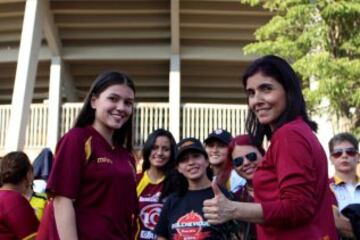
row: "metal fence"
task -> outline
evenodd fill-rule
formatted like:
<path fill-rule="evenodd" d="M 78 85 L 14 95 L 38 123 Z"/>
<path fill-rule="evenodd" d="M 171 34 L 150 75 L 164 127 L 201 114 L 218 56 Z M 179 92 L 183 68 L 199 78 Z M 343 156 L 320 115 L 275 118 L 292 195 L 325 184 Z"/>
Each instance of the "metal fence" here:
<path fill-rule="evenodd" d="M 245 121 L 247 110 L 247 106 L 243 105 L 207 104 L 192 104 L 188 103 L 181 105 L 180 136 L 181 138 L 190 136 L 198 138 L 202 140 L 206 137 L 208 133 L 217 128 L 223 128 L 228 130 L 234 135 L 245 132 Z M 153 130 L 160 128 L 169 129 L 169 103 L 137 103 L 135 107 L 134 122 L 134 145 L 140 149 L 148 136 Z M 29 119 L 26 132 L 25 149 L 38 148 L 45 147 L 47 143 L 48 107 L 47 103 L 42 104 L 32 104 L 31 106 Z M 64 103 L 61 108 L 60 132 L 61 136 L 71 128 L 82 106 L 82 103 Z M 0 105 L 0 149 L 5 148 L 5 139 L 10 118 L 10 105 Z"/>

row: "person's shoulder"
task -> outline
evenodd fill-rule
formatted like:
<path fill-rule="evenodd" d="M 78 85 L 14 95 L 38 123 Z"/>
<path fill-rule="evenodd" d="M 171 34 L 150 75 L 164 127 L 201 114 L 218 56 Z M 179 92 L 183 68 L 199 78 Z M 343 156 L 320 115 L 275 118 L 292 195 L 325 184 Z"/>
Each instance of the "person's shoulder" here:
<path fill-rule="evenodd" d="M 178 201 L 182 199 L 177 192 L 175 192 L 170 194 L 163 200 L 164 206 L 165 207 L 166 207 L 170 209 L 173 209 L 174 206 L 177 205 Z"/>
<path fill-rule="evenodd" d="M 20 193 L 16 191 L 8 190 L 1 190 L 1 202 L 6 203 L 6 204 L 8 207 L 13 206 L 21 206 L 25 204 L 28 204 L 28 200 Z"/>
<path fill-rule="evenodd" d="M 89 136 L 88 132 L 89 132 L 87 128 L 79 127 L 73 127 L 61 137 L 60 141 L 66 140 L 69 139 L 76 139 L 85 138 L 88 134 Z"/>
<path fill-rule="evenodd" d="M 85 147 L 85 152 L 91 152 L 92 146 L 92 138 L 91 134 L 87 128 L 79 127 L 76 127 L 72 128 L 62 136 L 57 144 L 55 152 L 55 159 L 59 151 L 63 151 L 67 152 L 69 148 L 72 149 L 78 148 L 79 149 L 84 149 Z"/>
<path fill-rule="evenodd" d="M 64 136 L 75 135 L 83 134 L 88 131 L 85 127 L 74 127 L 70 129 L 69 128 L 69 132 L 68 130 L 64 135 Z"/>
<path fill-rule="evenodd" d="M 176 192 L 172 192 L 174 193 L 169 194 L 167 198 L 166 197 L 166 201 L 169 201 L 170 202 L 178 200 L 180 197 L 178 193 Z"/>
<path fill-rule="evenodd" d="M 299 117 L 291 121 L 286 123 L 276 130 L 276 134 L 279 134 L 290 131 L 296 131 L 300 129 L 303 130 L 307 128 L 307 125 L 301 117 Z"/>
<path fill-rule="evenodd" d="M 314 135 L 311 129 L 301 117 L 299 117 L 285 124 L 276 130 L 273 136 L 274 139 L 283 140 L 285 140 L 291 138 L 303 138 L 307 139 L 309 136 Z"/>
<path fill-rule="evenodd" d="M 136 174 L 136 179 L 138 183 L 143 177 L 144 175 L 144 172 L 141 172 Z"/>

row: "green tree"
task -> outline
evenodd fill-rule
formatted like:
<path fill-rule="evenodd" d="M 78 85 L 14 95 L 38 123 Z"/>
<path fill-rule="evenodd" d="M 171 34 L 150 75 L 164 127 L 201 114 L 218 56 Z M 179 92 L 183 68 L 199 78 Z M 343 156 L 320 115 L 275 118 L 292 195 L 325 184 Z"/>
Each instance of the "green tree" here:
<path fill-rule="evenodd" d="M 333 122 L 343 126 L 343 130 L 353 131 L 360 138 L 360 0 L 255 0 L 239 0 L 243 3 L 254 6 L 259 5 L 275 14 L 270 21 L 255 32 L 256 42 L 249 44 L 245 47 L 245 53 L 262 55 L 267 54 L 275 54 L 283 57 L 289 61 L 302 79 L 304 92 L 310 110 L 318 112 L 325 111 L 336 117 Z M 317 87 L 313 88 L 311 83 L 316 83 Z"/>

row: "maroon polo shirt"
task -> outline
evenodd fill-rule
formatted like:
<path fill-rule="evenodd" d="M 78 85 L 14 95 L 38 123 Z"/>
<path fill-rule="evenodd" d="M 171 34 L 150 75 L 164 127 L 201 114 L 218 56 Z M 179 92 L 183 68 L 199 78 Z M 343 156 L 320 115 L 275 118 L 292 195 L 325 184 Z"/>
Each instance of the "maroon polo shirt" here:
<path fill-rule="evenodd" d="M 338 239 L 334 222 L 331 203 L 331 195 L 328 180 L 327 158 L 323 149 L 317 138 L 307 124 L 300 118 L 297 119 L 284 125 L 275 131 L 271 139 L 271 143 L 263 160 L 259 165 L 253 179 L 255 197 L 255 201 L 261 204 L 264 216 L 264 224 L 257 224 L 257 236 L 259 240 L 270 240 L 275 239 L 279 240 L 296 239 L 302 240 L 309 239 L 314 239 L 333 240 Z"/>
<path fill-rule="evenodd" d="M 27 238 L 31 236 L 35 236 L 39 223 L 36 217 L 33 209 L 30 205 L 27 199 L 18 192 L 10 190 L 0 190 L 0 240 L 12 240 L 23 239 Z"/>
<path fill-rule="evenodd" d="M 48 193 L 52 196 L 60 195 L 74 200 L 74 205 L 78 235 L 79 239 L 84 239 L 89 240 L 94 239 L 123 240 L 132 238 L 134 216 L 137 206 L 134 160 L 130 153 L 120 146 L 111 147 L 108 143 L 93 127 L 89 126 L 85 128 L 73 128 L 61 139 L 58 145 L 54 160 L 54 163 L 47 187 Z M 43 222 L 38 235 L 45 236 L 37 239 L 58 239 L 55 223 L 52 202 L 46 211 Z M 50 233 L 50 237 L 45 235 Z"/>

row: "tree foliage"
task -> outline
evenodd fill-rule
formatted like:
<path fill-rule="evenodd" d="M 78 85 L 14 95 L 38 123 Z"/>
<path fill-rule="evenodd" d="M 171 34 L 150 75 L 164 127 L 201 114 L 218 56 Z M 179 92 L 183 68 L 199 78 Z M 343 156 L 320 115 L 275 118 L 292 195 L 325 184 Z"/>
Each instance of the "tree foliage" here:
<path fill-rule="evenodd" d="M 253 6 L 259 5 L 275 14 L 270 21 L 255 32 L 256 42 L 247 45 L 244 50 L 247 54 L 251 53 L 260 55 L 269 54 L 275 54 L 283 57 L 289 61 L 303 80 L 303 87 L 307 102 L 311 110 L 321 114 L 321 111 L 326 111 L 335 116 L 337 121 L 348 123 L 348 129 L 360 137 L 360 0 L 354 0 L 250 0 L 239 0 L 243 3 Z M 315 89 L 312 87 L 314 82 L 318 85 Z M 330 103 L 324 105 L 324 101 Z"/>

